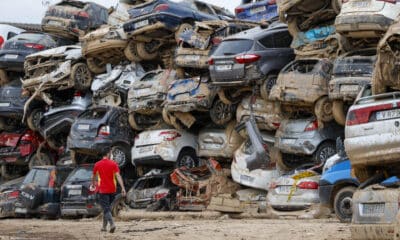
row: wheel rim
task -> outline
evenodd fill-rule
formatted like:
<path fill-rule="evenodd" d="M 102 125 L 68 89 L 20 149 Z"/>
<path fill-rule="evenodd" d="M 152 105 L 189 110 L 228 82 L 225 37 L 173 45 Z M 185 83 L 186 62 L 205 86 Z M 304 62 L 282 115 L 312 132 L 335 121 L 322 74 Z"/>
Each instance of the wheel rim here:
<path fill-rule="evenodd" d="M 123 166 L 125 164 L 126 160 L 126 155 L 121 149 L 117 148 L 115 149 L 114 149 L 112 153 L 113 157 L 113 159 L 119 166 Z"/>
<path fill-rule="evenodd" d="M 194 159 L 190 156 L 188 155 L 186 155 L 182 157 L 180 161 L 180 167 L 185 167 L 189 168 L 189 169 L 194 167 L 195 165 Z"/>
<path fill-rule="evenodd" d="M 76 69 L 75 78 L 81 85 L 87 86 L 86 85 L 90 80 L 90 75 L 89 71 L 86 67 L 82 66 L 80 66 Z"/>
<path fill-rule="evenodd" d="M 351 216 L 353 212 L 352 211 L 352 205 L 353 207 L 352 198 L 350 197 L 345 197 L 340 203 L 339 209 L 342 214 L 347 216 Z"/>
<path fill-rule="evenodd" d="M 225 121 L 231 119 L 232 117 L 231 105 L 224 104 L 223 102 L 219 101 L 218 102 L 215 107 L 215 115 L 218 120 Z"/>
<path fill-rule="evenodd" d="M 322 149 L 319 154 L 319 158 L 320 162 L 324 162 L 325 161 L 330 157 L 335 154 L 335 149 L 331 147 L 326 147 Z"/>

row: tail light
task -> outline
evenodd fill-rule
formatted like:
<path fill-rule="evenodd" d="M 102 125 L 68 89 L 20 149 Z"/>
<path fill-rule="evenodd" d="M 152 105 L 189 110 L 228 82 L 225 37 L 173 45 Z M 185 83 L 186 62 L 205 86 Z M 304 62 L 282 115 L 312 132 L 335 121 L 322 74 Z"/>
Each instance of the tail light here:
<path fill-rule="evenodd" d="M 98 132 L 98 135 L 101 136 L 109 136 L 110 134 L 110 128 L 107 124 L 106 126 L 101 126 Z"/>
<path fill-rule="evenodd" d="M 368 123 L 372 113 L 377 112 L 375 111 L 389 110 L 394 108 L 392 104 L 382 104 L 382 105 L 366 107 L 349 111 L 348 116 L 347 114 L 346 125 L 349 126 L 363 124 Z M 397 102 L 397 106 L 399 105 Z"/>
<path fill-rule="evenodd" d="M 7 198 L 10 199 L 17 199 L 19 195 L 20 192 L 17 190 L 14 191 L 8 194 Z"/>
<path fill-rule="evenodd" d="M 24 134 L 21 138 L 21 141 L 28 142 L 33 142 L 34 138 L 34 136 L 29 133 Z"/>
<path fill-rule="evenodd" d="M 74 97 L 82 97 L 83 96 L 82 92 L 78 91 L 74 93 Z"/>
<path fill-rule="evenodd" d="M 237 15 L 243 12 L 244 12 L 244 8 L 240 7 L 236 7 L 238 8 L 235 8 L 235 14 Z"/>
<path fill-rule="evenodd" d="M 154 194 L 153 198 L 157 201 L 167 196 L 169 192 L 168 190 L 164 189 L 158 191 Z"/>
<path fill-rule="evenodd" d="M 309 181 L 305 181 L 300 183 L 297 185 L 298 188 L 303 189 L 318 189 L 319 186 L 317 182 Z"/>
<path fill-rule="evenodd" d="M 381 1 L 390 3 L 395 4 L 396 2 L 396 0 L 378 0 L 376 1 Z"/>
<path fill-rule="evenodd" d="M 55 170 L 52 170 L 50 174 L 49 185 L 48 183 L 49 188 L 53 188 L 55 187 L 56 175 L 56 174 Z"/>
<path fill-rule="evenodd" d="M 210 58 L 208 61 L 209 66 L 210 65 L 214 65 L 214 63 L 215 63 L 213 58 Z"/>
<path fill-rule="evenodd" d="M 273 126 L 277 128 L 281 127 L 280 126 L 280 123 L 272 123 Z"/>
<path fill-rule="evenodd" d="M 3 47 L 4 41 L 4 39 L 1 35 L 0 38 L 0 49 L 4 48 Z"/>
<path fill-rule="evenodd" d="M 162 136 L 165 142 L 166 141 L 172 141 L 179 137 L 181 137 L 181 134 L 175 131 L 163 131 L 161 132 L 160 132 L 159 136 Z"/>
<path fill-rule="evenodd" d="M 261 58 L 261 56 L 254 54 L 246 54 L 239 56 L 235 57 L 236 62 L 240 64 L 244 64 L 253 63 L 257 61 Z"/>
<path fill-rule="evenodd" d="M 25 43 L 24 45 L 25 47 L 35 49 L 40 51 L 46 48 L 45 47 L 45 46 L 40 44 L 30 43 Z"/>
<path fill-rule="evenodd" d="M 154 9 L 155 12 L 165 11 L 169 9 L 169 5 L 167 4 L 159 4 L 161 5 L 157 5 Z"/>
<path fill-rule="evenodd" d="M 75 15 L 75 16 L 83 18 L 89 18 L 89 14 L 87 12 L 83 11 L 78 11 L 80 12 L 76 12 Z"/>
<path fill-rule="evenodd" d="M 318 121 L 316 120 L 308 124 L 304 130 L 306 132 L 310 131 L 314 131 L 318 129 Z"/>

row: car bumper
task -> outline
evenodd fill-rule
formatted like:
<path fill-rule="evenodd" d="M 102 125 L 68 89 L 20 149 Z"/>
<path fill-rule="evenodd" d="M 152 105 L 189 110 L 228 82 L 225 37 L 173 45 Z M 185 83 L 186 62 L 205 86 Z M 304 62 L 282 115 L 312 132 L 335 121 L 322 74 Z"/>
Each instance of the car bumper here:
<path fill-rule="evenodd" d="M 232 162 L 231 167 L 231 171 L 232 179 L 236 182 L 242 185 L 252 188 L 254 188 L 268 191 L 271 181 L 279 177 L 279 174 L 277 170 L 267 170 L 255 169 L 257 170 L 249 171 L 246 167 L 246 169 L 241 168 L 234 162 Z"/>
<path fill-rule="evenodd" d="M 60 211 L 60 204 L 58 203 L 48 203 L 41 206 L 35 209 L 28 209 L 21 206 L 17 202 L 15 209 L 15 213 L 18 214 L 36 214 L 50 216 L 58 216 L 58 215 Z"/>
<path fill-rule="evenodd" d="M 264 77 L 264 74 L 260 71 L 256 65 L 251 65 L 245 66 L 241 65 L 237 66 L 234 64 L 231 70 L 225 71 L 217 71 L 216 68 L 217 65 L 213 65 L 209 66 L 210 76 L 212 80 L 212 84 L 218 86 L 241 86 L 253 83 L 261 84 Z"/>
<path fill-rule="evenodd" d="M 142 17 L 136 18 L 128 22 L 123 25 L 124 31 L 130 36 L 136 36 L 144 34 L 148 36 L 153 35 L 156 37 L 162 37 L 158 31 L 165 30 L 170 33 L 175 32 L 179 25 L 181 24 L 182 20 L 179 16 L 173 14 L 165 13 L 157 13 L 153 14 L 150 14 Z M 147 24 L 138 28 L 136 24 L 147 21 L 149 22 Z"/>
<path fill-rule="evenodd" d="M 270 95 L 270 100 L 283 102 L 281 103 L 285 105 L 294 106 L 312 108 L 317 100 L 322 97 L 328 95 L 328 89 L 323 87 L 311 88 L 305 89 L 307 88 L 286 89 L 275 85 L 272 89 Z"/>
<path fill-rule="evenodd" d="M 334 79 L 330 81 L 329 86 L 329 99 L 333 100 L 354 101 L 358 94 L 364 85 L 371 83 L 371 78 L 349 77 L 348 78 L 342 79 Z"/>
<path fill-rule="evenodd" d="M 364 12 L 360 14 L 348 13 L 350 14 L 342 14 L 337 17 L 335 23 L 336 31 L 345 35 L 350 36 L 357 36 L 357 32 L 368 32 L 372 35 L 380 36 L 381 34 L 378 32 L 386 32 L 387 28 L 392 24 L 394 20 L 390 18 L 383 16 L 385 15 L 375 14 L 373 11 L 369 14 Z"/>
<path fill-rule="evenodd" d="M 209 157 L 224 158 L 231 159 L 235 150 L 237 146 L 231 145 L 221 145 L 216 143 L 214 144 L 207 143 L 207 145 L 203 144 L 200 143 L 199 150 L 199 156 L 202 157 Z M 212 145 L 217 146 L 212 148 L 208 145 Z"/>
<path fill-rule="evenodd" d="M 309 207 L 314 204 L 319 203 L 319 198 L 318 191 L 313 191 L 308 193 L 304 193 L 300 195 L 293 195 L 290 200 L 289 202 L 288 198 L 288 195 L 281 195 L 273 194 L 269 193 L 267 196 L 267 201 L 274 209 L 285 210 L 296 210 L 305 209 Z"/>
<path fill-rule="evenodd" d="M 106 149 L 112 146 L 113 141 L 110 139 L 95 139 L 87 140 L 73 139 L 69 137 L 68 137 L 67 141 L 67 145 L 69 149 L 84 153 L 93 154 L 103 153 L 104 149 Z"/>
<path fill-rule="evenodd" d="M 135 166 L 154 166 L 158 167 L 165 166 L 173 166 L 174 162 L 164 160 L 161 156 L 157 155 L 153 155 L 155 156 L 139 157 L 132 160 L 132 164 Z"/>
<path fill-rule="evenodd" d="M 87 206 L 87 203 L 62 203 L 61 206 L 61 216 L 96 216 L 100 214 L 102 210 L 100 205 L 94 204 L 90 207 Z"/>
<path fill-rule="evenodd" d="M 312 155 L 316 150 L 320 143 L 324 140 L 320 134 L 316 131 L 301 134 L 284 135 L 278 133 L 275 138 L 276 139 L 275 143 L 275 147 L 276 147 L 285 153 L 295 154 L 308 155 Z"/>
<path fill-rule="evenodd" d="M 5 201 L 0 203 L 0 218 L 4 218 L 11 217 L 15 216 L 15 212 L 14 214 L 15 208 L 15 204 L 16 200 L 12 201 Z"/>
<path fill-rule="evenodd" d="M 211 107 L 209 106 L 211 105 L 209 101 L 207 100 L 187 100 L 189 101 L 185 101 L 167 102 L 164 106 L 165 109 L 171 112 L 177 111 L 182 112 L 189 112 L 197 110 L 206 110 Z"/>
<path fill-rule="evenodd" d="M 10 107 L 6 108 L 0 107 L 0 117 L 16 118 L 20 118 L 22 119 L 24 111 L 22 106 L 22 108 L 16 107 Z"/>
<path fill-rule="evenodd" d="M 350 229 L 351 235 L 351 239 L 356 240 L 363 240 L 388 239 L 396 239 L 399 233 L 398 224 L 351 224 Z"/>

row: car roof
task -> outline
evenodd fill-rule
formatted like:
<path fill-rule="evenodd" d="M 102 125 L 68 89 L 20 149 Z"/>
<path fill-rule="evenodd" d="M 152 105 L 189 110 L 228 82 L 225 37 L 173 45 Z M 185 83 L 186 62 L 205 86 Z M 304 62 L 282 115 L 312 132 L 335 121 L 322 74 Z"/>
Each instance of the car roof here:
<path fill-rule="evenodd" d="M 255 27 L 238 33 L 227 37 L 224 40 L 245 39 L 256 40 L 263 37 L 267 34 L 272 31 L 279 30 L 287 29 L 287 25 L 282 23 L 271 25 L 267 28 L 264 28 L 260 26 Z"/>

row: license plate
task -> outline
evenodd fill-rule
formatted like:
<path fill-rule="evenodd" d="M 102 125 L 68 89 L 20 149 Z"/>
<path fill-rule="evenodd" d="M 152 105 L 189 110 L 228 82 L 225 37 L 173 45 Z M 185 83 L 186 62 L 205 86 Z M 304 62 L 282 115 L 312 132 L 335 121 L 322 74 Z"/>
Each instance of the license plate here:
<path fill-rule="evenodd" d="M 9 107 L 10 105 L 10 103 L 8 102 L 2 102 L 4 103 L 0 103 L 0 107 Z"/>
<path fill-rule="evenodd" d="M 352 7 L 357 8 L 364 8 L 369 7 L 369 2 L 367 1 L 354 1 L 356 2 L 352 2 Z"/>
<path fill-rule="evenodd" d="M 68 194 L 71 195 L 81 195 L 82 192 L 81 189 L 72 189 L 68 191 Z"/>
<path fill-rule="evenodd" d="M 283 139 L 280 141 L 284 144 L 286 144 L 291 145 L 296 143 L 296 139 Z"/>
<path fill-rule="evenodd" d="M 19 207 L 15 208 L 15 212 L 17 213 L 26 214 L 27 213 L 27 209 L 25 208 L 17 208 Z"/>
<path fill-rule="evenodd" d="M 139 150 L 139 153 L 143 153 L 152 151 L 153 150 L 153 146 L 149 146 L 145 147 L 141 147 Z"/>
<path fill-rule="evenodd" d="M 253 182 L 254 181 L 254 177 L 252 177 L 245 175 L 240 175 L 240 180 L 242 181 L 249 182 Z"/>
<path fill-rule="evenodd" d="M 232 69 L 232 65 L 216 65 L 215 67 L 216 71 L 227 71 Z"/>
<path fill-rule="evenodd" d="M 62 26 L 63 25 L 62 22 L 51 20 L 47 23 L 50 25 L 57 26 Z"/>
<path fill-rule="evenodd" d="M 12 54 L 6 54 L 4 57 L 4 58 L 9 59 L 17 59 L 18 57 L 18 55 Z"/>
<path fill-rule="evenodd" d="M 89 130 L 90 126 L 89 124 L 79 124 L 78 126 L 78 130 Z"/>
<path fill-rule="evenodd" d="M 340 87 L 340 91 L 345 92 L 358 92 L 359 90 L 359 85 L 341 85 Z"/>
<path fill-rule="evenodd" d="M 361 213 L 361 215 L 365 216 L 366 215 L 382 215 L 384 212 L 385 208 L 385 204 L 383 203 L 364 203 L 366 204 L 362 204 Z"/>
<path fill-rule="evenodd" d="M 188 55 L 183 58 L 187 61 L 199 61 L 200 60 L 200 56 L 196 55 Z"/>
<path fill-rule="evenodd" d="M 379 120 L 383 120 L 396 118 L 400 118 L 400 109 L 393 109 L 395 110 L 381 111 L 376 113 L 376 119 Z"/>
<path fill-rule="evenodd" d="M 145 20 L 138 22 L 134 24 L 135 28 L 136 29 L 149 25 L 149 21 L 148 20 Z"/>
<path fill-rule="evenodd" d="M 252 8 L 250 11 L 251 14 L 254 14 L 266 11 L 266 7 L 265 6 L 261 6 L 261 7 Z"/>
<path fill-rule="evenodd" d="M 278 192 L 284 194 L 289 194 L 291 190 L 292 186 L 279 186 L 278 189 L 277 193 Z"/>

